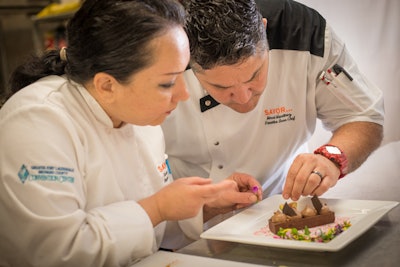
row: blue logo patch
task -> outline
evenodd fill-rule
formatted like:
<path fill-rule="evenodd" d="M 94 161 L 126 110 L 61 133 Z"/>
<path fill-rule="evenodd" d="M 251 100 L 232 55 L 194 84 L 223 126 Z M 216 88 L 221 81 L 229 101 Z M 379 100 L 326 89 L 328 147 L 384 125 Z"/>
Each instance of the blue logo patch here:
<path fill-rule="evenodd" d="M 23 184 L 27 181 L 46 181 L 61 182 L 61 183 L 65 182 L 74 183 L 74 178 L 72 175 L 75 169 L 66 167 L 46 166 L 41 165 L 31 166 L 28 170 L 28 167 L 23 164 L 18 172 L 18 176 Z"/>
<path fill-rule="evenodd" d="M 18 171 L 18 175 L 22 183 L 26 183 L 25 182 L 27 179 L 29 175 L 29 172 L 25 165 L 23 164 L 21 167 L 19 173 Z"/>

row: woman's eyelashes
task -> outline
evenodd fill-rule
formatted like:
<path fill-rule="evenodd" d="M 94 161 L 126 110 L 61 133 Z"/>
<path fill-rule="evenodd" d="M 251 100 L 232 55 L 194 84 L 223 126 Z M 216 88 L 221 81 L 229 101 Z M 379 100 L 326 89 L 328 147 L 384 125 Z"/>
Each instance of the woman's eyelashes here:
<path fill-rule="evenodd" d="M 168 89 L 174 86 L 175 84 L 175 82 L 168 82 L 170 83 L 165 83 L 158 85 L 163 88 Z"/>

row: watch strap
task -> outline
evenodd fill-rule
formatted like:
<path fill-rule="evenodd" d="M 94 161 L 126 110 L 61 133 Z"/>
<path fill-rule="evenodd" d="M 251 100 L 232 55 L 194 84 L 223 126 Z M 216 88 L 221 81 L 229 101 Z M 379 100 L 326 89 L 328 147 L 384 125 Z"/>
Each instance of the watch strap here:
<path fill-rule="evenodd" d="M 327 158 L 337 165 L 339 167 L 340 173 L 339 179 L 344 177 L 348 172 L 348 161 L 346 156 L 342 150 L 338 147 L 334 145 L 328 144 L 327 144 L 317 148 L 314 152 L 314 154 L 319 154 Z M 327 149 L 327 147 L 333 147 L 337 149 L 341 153 L 333 154 L 335 153 L 330 153 Z"/>

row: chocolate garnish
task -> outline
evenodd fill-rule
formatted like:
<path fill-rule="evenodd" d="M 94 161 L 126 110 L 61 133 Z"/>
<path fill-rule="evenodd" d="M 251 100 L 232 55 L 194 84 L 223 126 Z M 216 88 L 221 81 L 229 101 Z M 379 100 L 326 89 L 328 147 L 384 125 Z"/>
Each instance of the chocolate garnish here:
<path fill-rule="evenodd" d="M 285 203 L 282 210 L 285 215 L 292 216 L 296 216 L 297 214 L 293 209 L 293 208 L 288 205 L 286 201 Z"/>
<path fill-rule="evenodd" d="M 324 225 L 329 223 L 333 223 L 335 220 L 335 213 L 330 211 L 326 214 L 322 215 L 317 215 L 309 217 L 297 218 L 295 217 L 292 219 L 287 220 L 283 222 L 278 222 L 274 223 L 270 218 L 268 222 L 269 226 L 269 228 L 275 235 L 282 227 L 283 229 L 290 228 L 295 228 L 298 230 L 304 229 L 306 227 L 311 228 L 317 226 Z"/>
<path fill-rule="evenodd" d="M 317 196 L 311 198 L 313 206 L 317 210 L 318 214 L 314 216 L 307 217 L 297 216 L 296 210 L 286 203 L 284 205 L 281 212 L 289 217 L 291 217 L 286 220 L 281 222 L 272 222 L 272 217 L 268 219 L 269 228 L 272 233 L 277 234 L 280 229 L 295 228 L 298 230 L 304 229 L 306 227 L 310 228 L 335 222 L 335 213 L 329 210 L 323 214 L 320 214 L 320 212 L 324 207 L 320 200 Z"/>
<path fill-rule="evenodd" d="M 314 207 L 317 211 L 317 214 L 320 214 L 321 210 L 323 206 L 321 202 L 317 196 L 315 194 L 311 199 L 312 203 Z"/>

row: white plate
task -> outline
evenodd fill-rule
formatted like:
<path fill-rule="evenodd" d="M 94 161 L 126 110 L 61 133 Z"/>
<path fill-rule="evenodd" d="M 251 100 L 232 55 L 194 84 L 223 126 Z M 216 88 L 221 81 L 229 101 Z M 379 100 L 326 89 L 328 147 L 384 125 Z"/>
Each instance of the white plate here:
<path fill-rule="evenodd" d="M 257 267 L 262 265 L 257 265 L 245 263 L 222 260 L 205 257 L 195 256 L 183 254 L 172 252 L 158 251 L 158 252 L 150 256 L 131 266 L 132 267 L 153 267 L 157 266 L 164 267 L 188 267 L 186 266 L 195 267 L 202 267 L 206 266 L 219 267 Z"/>
<path fill-rule="evenodd" d="M 292 240 L 285 240 L 263 235 L 255 235 L 255 232 L 266 226 L 268 220 L 285 200 L 280 195 L 276 195 L 262 201 L 222 222 L 202 233 L 201 237 L 207 239 L 211 239 L 251 244 L 266 246 L 295 249 L 304 250 L 327 251 L 335 251 L 340 250 L 371 227 L 384 215 L 400 203 L 393 201 L 347 200 L 341 199 L 330 199 L 320 198 L 321 202 L 326 203 L 335 212 L 335 216 L 348 218 L 351 222 L 352 226 L 330 241 L 326 243 L 308 242 Z M 301 198 L 298 202 L 299 210 L 307 203 L 311 203 L 309 198 Z"/>

